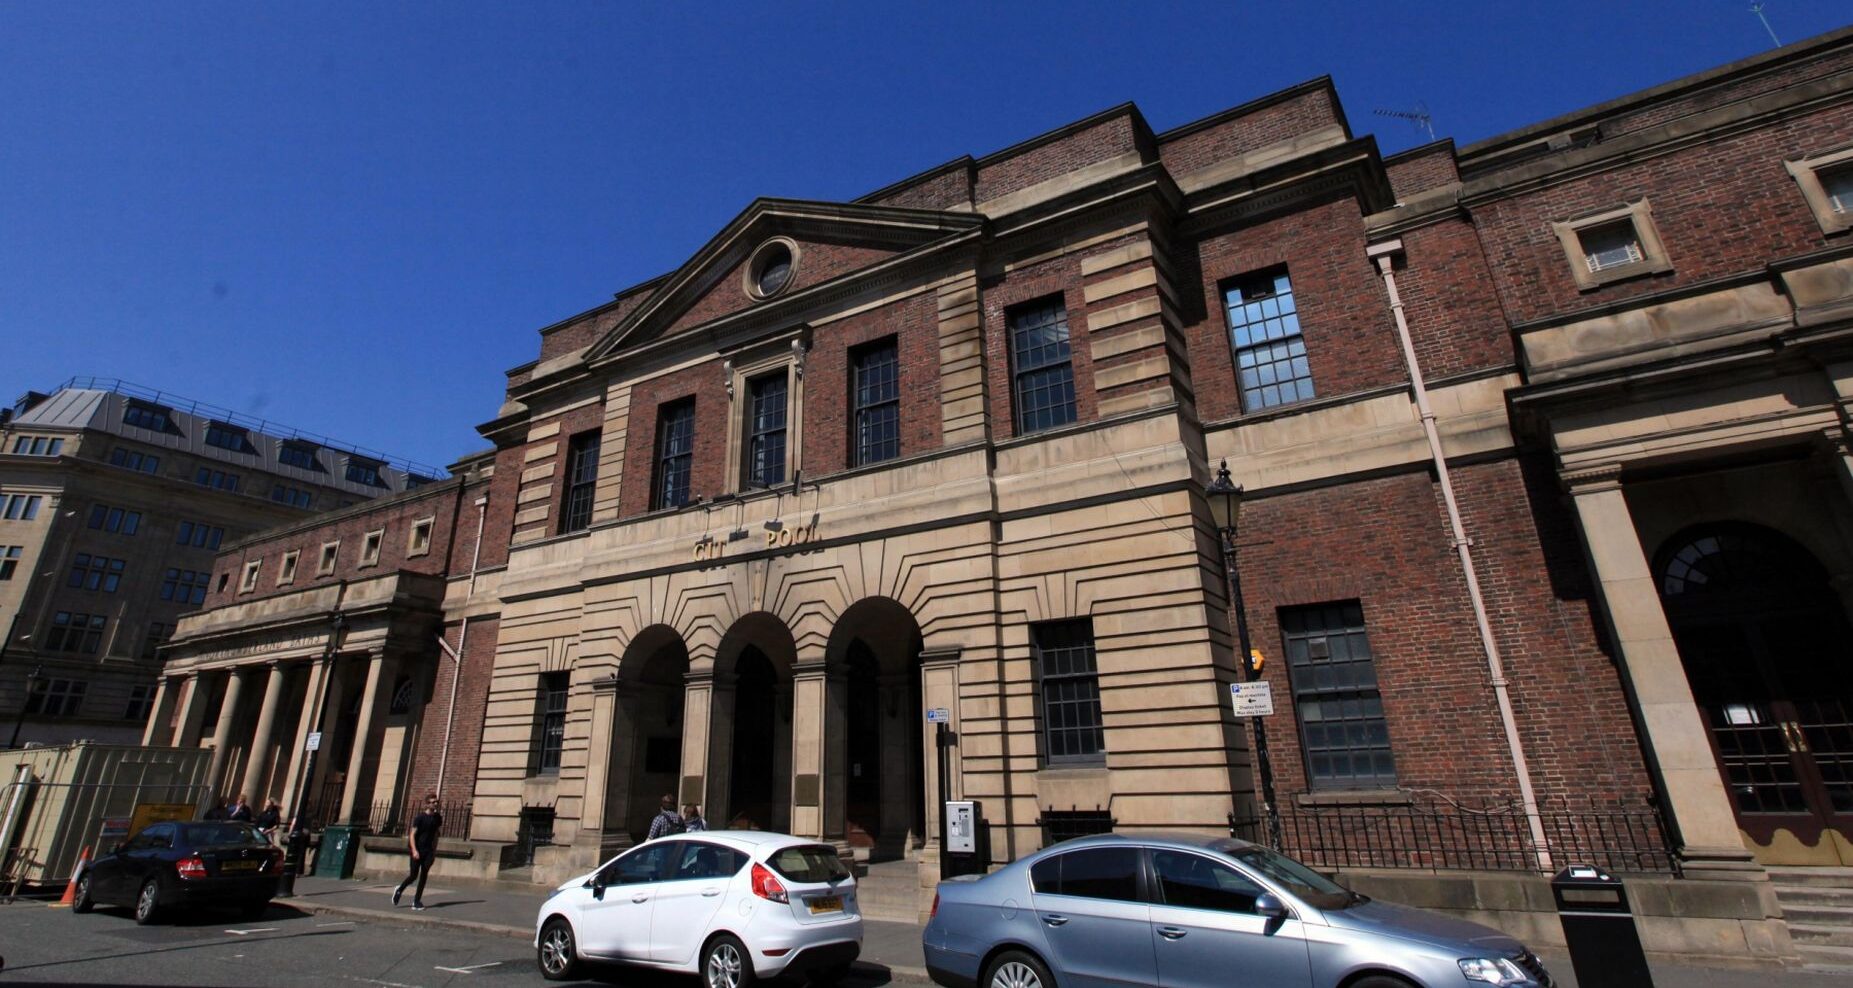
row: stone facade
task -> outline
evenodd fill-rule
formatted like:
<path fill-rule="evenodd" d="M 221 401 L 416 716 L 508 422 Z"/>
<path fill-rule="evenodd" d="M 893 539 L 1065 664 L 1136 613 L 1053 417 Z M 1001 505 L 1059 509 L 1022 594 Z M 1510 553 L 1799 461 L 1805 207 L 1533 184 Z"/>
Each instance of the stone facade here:
<path fill-rule="evenodd" d="M 925 709 L 950 716 L 949 797 L 979 800 L 994 862 L 1016 858 L 1075 828 L 1240 830 L 1268 820 L 1259 733 L 1288 847 L 1330 867 L 1546 870 L 1577 855 L 1654 873 L 1658 951 L 1792 957 L 1763 865 L 1853 862 L 1838 795 L 1851 785 L 1843 627 L 1853 571 L 1853 454 L 1848 453 L 1853 256 L 1837 214 L 1853 100 L 1853 32 L 1839 32 L 1459 149 L 1447 140 L 1386 158 L 1350 128 L 1329 80 L 1316 80 L 1163 133 L 1126 104 L 982 158 L 962 158 L 848 204 L 759 199 L 677 269 L 542 332 L 539 359 L 509 372 L 504 405 L 480 430 L 496 446 L 458 486 L 447 534 L 487 526 L 473 560 L 352 578 L 344 592 L 416 600 L 419 634 L 465 638 L 460 667 L 423 644 L 436 697 L 461 667 L 461 700 L 443 790 L 471 798 L 469 837 L 538 881 L 566 876 L 640 838 L 660 794 L 703 805 L 709 818 L 829 839 L 860 858 L 935 861 L 937 772 Z M 1235 616 L 1206 486 L 1223 462 L 1246 493 L 1232 554 L 1246 606 Z M 1231 714 L 1229 687 L 1250 675 L 1235 643 L 1246 625 L 1277 711 L 1258 723 Z M 1492 858 L 1397 837 L 1416 819 L 1497 830 Z M 227 598 L 189 623 L 177 652 L 207 661 L 215 621 L 256 604 Z M 433 787 L 431 700 L 401 788 Z M 892 401 L 894 444 L 865 456 L 873 405 Z M 869 391 L 870 344 L 893 343 L 893 386 Z M 1709 644 L 1722 640 L 1758 679 L 1733 678 Z M 272 550 L 266 539 L 223 556 L 226 569 Z"/>

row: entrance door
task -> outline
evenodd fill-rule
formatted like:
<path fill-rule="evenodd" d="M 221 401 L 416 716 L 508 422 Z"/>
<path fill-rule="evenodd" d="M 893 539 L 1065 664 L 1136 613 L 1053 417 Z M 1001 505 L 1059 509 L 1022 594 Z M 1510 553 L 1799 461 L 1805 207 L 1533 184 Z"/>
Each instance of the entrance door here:
<path fill-rule="evenodd" d="M 775 778 L 776 730 L 778 679 L 770 660 L 756 647 L 749 645 L 743 648 L 737 662 L 729 809 L 731 825 L 742 822 L 751 827 L 766 828 L 776 826 L 774 800 L 786 798 L 788 794 L 778 791 L 780 779 Z"/>
<path fill-rule="evenodd" d="M 885 753 L 882 746 L 881 727 L 882 708 L 877 661 L 867 645 L 860 638 L 849 645 L 847 660 L 847 750 L 849 777 L 847 781 L 846 838 L 852 846 L 872 848 L 881 834 L 882 770 Z"/>
<path fill-rule="evenodd" d="M 1776 532 L 1747 525 L 1726 523 L 1676 537 L 1657 570 L 1667 615 L 1741 828 L 1764 864 L 1853 864 L 1853 660 L 1849 660 L 1849 625 L 1821 567 L 1805 550 Z"/>

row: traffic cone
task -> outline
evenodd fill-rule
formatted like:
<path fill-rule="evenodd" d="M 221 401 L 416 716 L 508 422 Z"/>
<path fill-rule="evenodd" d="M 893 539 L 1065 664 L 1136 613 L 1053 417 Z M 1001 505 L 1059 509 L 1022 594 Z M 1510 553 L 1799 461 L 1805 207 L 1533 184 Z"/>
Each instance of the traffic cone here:
<path fill-rule="evenodd" d="M 61 906 L 71 906 L 74 902 L 77 876 L 81 875 L 90 858 L 90 848 L 86 845 L 82 850 L 79 860 L 60 900 L 56 905 Z"/>

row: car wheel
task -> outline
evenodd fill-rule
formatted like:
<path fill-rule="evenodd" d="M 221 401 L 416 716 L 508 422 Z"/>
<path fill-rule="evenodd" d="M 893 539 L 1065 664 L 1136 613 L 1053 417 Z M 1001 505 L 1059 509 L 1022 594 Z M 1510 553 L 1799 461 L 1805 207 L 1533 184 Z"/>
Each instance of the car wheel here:
<path fill-rule="evenodd" d="M 727 933 L 716 937 L 708 944 L 703 953 L 701 971 L 706 988 L 744 988 L 754 982 L 755 978 L 750 957 L 742 942 Z"/>
<path fill-rule="evenodd" d="M 72 906 L 73 913 L 87 913 L 91 912 L 95 904 L 91 896 L 89 874 L 85 873 L 78 880 L 74 895 Z"/>
<path fill-rule="evenodd" d="M 1350 988 L 1415 988 L 1411 983 L 1397 977 L 1386 975 L 1369 975 L 1351 984 Z"/>
<path fill-rule="evenodd" d="M 1055 988 L 1055 981 L 1046 966 L 1034 956 L 1020 951 L 1006 951 L 993 961 L 982 982 L 988 988 Z"/>
<path fill-rule="evenodd" d="M 147 925 L 153 922 L 157 916 L 159 908 L 158 896 L 159 889 L 157 880 L 150 879 L 142 887 L 137 898 L 135 908 L 135 920 L 138 925 Z"/>
<path fill-rule="evenodd" d="M 556 917 L 544 924 L 540 935 L 537 956 L 538 964 L 544 977 L 550 980 L 569 980 L 576 977 L 579 965 L 574 937 L 570 924 L 564 919 Z"/>

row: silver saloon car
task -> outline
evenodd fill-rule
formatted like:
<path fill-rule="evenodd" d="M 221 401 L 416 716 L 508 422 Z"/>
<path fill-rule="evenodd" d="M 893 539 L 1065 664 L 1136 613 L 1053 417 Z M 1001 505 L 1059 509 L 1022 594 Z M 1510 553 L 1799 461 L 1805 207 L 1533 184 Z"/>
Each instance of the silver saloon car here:
<path fill-rule="evenodd" d="M 1191 988 L 1250 984 L 1272 988 L 1474 988 L 1552 988 L 1551 978 L 1534 955 L 1515 939 L 1483 926 L 1416 909 L 1377 902 L 1342 887 L 1289 857 L 1244 841 L 1191 835 L 1109 835 L 1062 842 L 976 880 L 942 882 L 922 938 L 927 970 L 936 983 L 953 988 L 1123 988 L 1134 985 Z"/>

